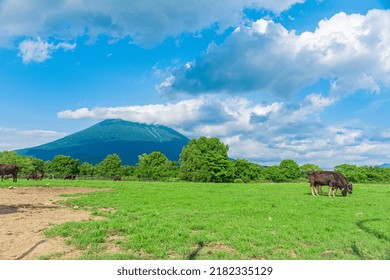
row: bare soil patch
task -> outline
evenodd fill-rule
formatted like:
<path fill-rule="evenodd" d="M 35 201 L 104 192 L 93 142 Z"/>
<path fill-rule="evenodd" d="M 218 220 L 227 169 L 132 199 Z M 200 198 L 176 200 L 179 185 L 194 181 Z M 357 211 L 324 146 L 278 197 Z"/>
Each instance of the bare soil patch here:
<path fill-rule="evenodd" d="M 60 224 L 70 221 L 79 221 L 98 218 L 90 215 L 90 212 L 79 209 L 73 209 L 68 206 L 59 204 L 56 202 L 67 199 L 58 195 L 63 194 L 74 194 L 100 191 L 103 189 L 71 187 L 18 187 L 16 188 L 0 188 L 0 260 L 31 259 L 35 259 L 40 256 L 53 255 L 57 256 L 56 259 L 73 259 L 78 257 L 81 253 L 71 247 L 65 244 L 63 238 L 46 238 L 43 232 L 46 228 L 56 224 Z"/>

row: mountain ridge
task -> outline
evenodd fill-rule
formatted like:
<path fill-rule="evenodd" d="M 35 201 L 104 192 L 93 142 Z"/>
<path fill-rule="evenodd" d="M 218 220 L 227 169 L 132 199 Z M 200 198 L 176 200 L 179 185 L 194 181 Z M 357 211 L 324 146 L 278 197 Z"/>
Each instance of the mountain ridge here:
<path fill-rule="evenodd" d="M 56 155 L 60 154 L 69 156 L 80 159 L 81 162 L 87 162 L 95 164 L 101 161 L 109 154 L 117 153 L 125 165 L 135 165 L 138 161 L 138 155 L 155 151 L 159 151 L 165 154 L 171 160 L 177 161 L 183 147 L 188 144 L 189 139 L 175 130 L 163 125 L 155 125 L 125 121 L 120 119 L 107 119 L 81 131 L 69 135 L 57 140 L 41 145 L 25 149 L 15 150 L 19 155 L 32 156 L 46 160 L 50 160 Z"/>

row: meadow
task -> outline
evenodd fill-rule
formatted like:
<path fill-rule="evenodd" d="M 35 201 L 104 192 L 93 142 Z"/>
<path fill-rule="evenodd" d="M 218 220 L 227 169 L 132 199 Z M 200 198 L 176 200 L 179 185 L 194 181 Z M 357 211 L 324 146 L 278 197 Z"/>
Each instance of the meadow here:
<path fill-rule="evenodd" d="M 43 233 L 48 237 L 60 236 L 65 238 L 66 242 L 82 251 L 81 259 L 151 259 L 155 260 L 172 259 L 238 259 L 245 260 L 256 259 L 297 260 L 314 259 L 339 260 L 379 260 L 390 259 L 390 185 L 355 184 L 353 194 L 343 198 L 339 192 L 335 197 L 327 197 L 327 187 L 324 187 L 324 194 L 316 198 L 311 195 L 308 183 L 279 183 L 235 184 L 139 182 L 86 181 L 82 180 L 69 181 L 57 180 L 29 181 L 21 179 L 17 183 L 2 182 L 0 186 L 45 186 L 49 187 L 62 186 L 97 187 L 97 192 L 75 197 L 68 195 L 64 203 L 76 209 L 85 209 L 104 219 L 67 223 L 50 227 Z M 62 257 L 47 255 L 41 259 L 54 259 Z M 99 188 L 110 188 L 110 190 L 99 191 Z"/>

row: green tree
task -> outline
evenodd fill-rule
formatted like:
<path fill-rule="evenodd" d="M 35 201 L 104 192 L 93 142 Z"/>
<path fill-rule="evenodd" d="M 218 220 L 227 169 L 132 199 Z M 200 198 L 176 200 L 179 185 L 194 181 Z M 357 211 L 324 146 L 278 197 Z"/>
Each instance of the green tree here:
<path fill-rule="evenodd" d="M 85 162 L 81 164 L 79 168 L 80 172 L 79 174 L 81 175 L 88 176 L 93 176 L 95 173 L 95 167 L 91 164 L 87 162 Z"/>
<path fill-rule="evenodd" d="M 299 168 L 300 168 L 301 174 L 303 177 L 307 177 L 307 173 L 310 171 L 322 171 L 322 169 L 318 166 L 317 165 L 308 163 L 308 164 L 301 165 Z"/>
<path fill-rule="evenodd" d="M 128 176 L 126 177 L 134 176 L 135 171 L 136 167 L 135 166 L 125 165 L 121 167 L 121 176 Z"/>
<path fill-rule="evenodd" d="M 108 154 L 106 158 L 96 165 L 96 174 L 100 176 L 111 177 L 121 175 L 121 161 L 120 157 L 116 154 Z"/>
<path fill-rule="evenodd" d="M 340 172 L 345 175 L 348 181 L 352 182 L 369 183 L 369 182 L 376 183 L 381 183 L 379 182 L 388 183 L 390 180 L 390 168 L 381 168 L 378 166 L 359 166 L 348 164 L 342 164 L 335 167 L 335 171 Z"/>
<path fill-rule="evenodd" d="M 44 171 L 44 161 L 40 159 L 34 157 L 28 156 L 22 156 L 18 155 L 15 151 L 3 151 L 5 152 L 0 152 L 0 163 L 5 164 L 14 164 L 18 165 L 19 169 L 19 172 L 23 174 L 29 174 L 35 172 L 40 172 Z"/>
<path fill-rule="evenodd" d="M 17 155 L 15 151 L 2 151 L 4 152 L 0 152 L 0 163 L 3 164 L 19 164 L 21 159 L 21 156 Z"/>
<path fill-rule="evenodd" d="M 235 181 L 241 181 L 246 183 L 251 181 L 255 181 L 260 179 L 264 168 L 261 166 L 244 159 L 237 159 L 234 163 L 234 177 Z"/>
<path fill-rule="evenodd" d="M 52 161 L 48 160 L 49 161 L 45 161 L 44 164 L 44 171 L 47 175 L 48 174 L 54 175 L 51 169 L 52 165 Z"/>
<path fill-rule="evenodd" d="M 265 175 L 265 179 L 274 182 L 282 182 L 286 181 L 286 179 L 283 175 L 278 165 L 273 165 L 273 166 L 266 167 L 264 171 Z"/>
<path fill-rule="evenodd" d="M 42 160 L 34 157 L 28 156 L 26 157 L 21 157 L 21 160 L 19 160 L 19 165 L 23 174 L 31 174 L 35 172 L 45 172 L 45 162 Z"/>
<path fill-rule="evenodd" d="M 300 178 L 301 176 L 301 172 L 298 164 L 294 161 L 290 159 L 285 159 L 284 161 L 283 159 L 279 166 L 280 170 L 281 173 L 284 179 L 288 181 L 291 180 L 295 180 Z"/>
<path fill-rule="evenodd" d="M 366 180 L 367 179 L 365 174 L 360 170 L 359 169 L 357 165 L 345 164 L 340 164 L 342 165 L 335 166 L 334 170 L 343 174 L 344 174 L 348 181 L 357 182 L 365 182 Z"/>
<path fill-rule="evenodd" d="M 190 181 L 203 182 L 228 182 L 233 180 L 234 176 L 234 166 L 227 154 L 229 147 L 225 145 L 217 138 L 200 137 L 199 139 L 194 139 L 190 140 L 189 144 L 183 148 L 179 161 L 180 165 L 180 175 L 182 179 Z"/>
<path fill-rule="evenodd" d="M 168 159 L 163 153 L 159 152 L 153 152 L 149 154 L 143 154 L 138 157 L 139 161 L 136 169 L 135 170 L 135 175 L 140 179 L 165 180 L 171 178 L 177 177 L 178 173 L 178 168 L 176 163 L 168 160 Z"/>
<path fill-rule="evenodd" d="M 69 174 L 78 174 L 79 172 L 79 168 L 78 168 L 80 160 L 78 159 L 74 159 L 69 156 L 61 155 L 56 155 L 51 162 L 48 162 L 48 164 L 47 168 L 49 172 L 50 173 L 56 176 L 63 176 Z"/>
<path fill-rule="evenodd" d="M 385 168 L 381 168 L 377 166 L 363 166 L 359 168 L 362 169 L 363 169 L 366 177 L 366 182 L 385 182 L 384 177 L 384 172 L 383 172 Z"/>
<path fill-rule="evenodd" d="M 385 182 L 386 183 L 390 182 L 390 168 L 379 168 L 378 172 L 379 172 L 381 180 L 381 182 Z"/>

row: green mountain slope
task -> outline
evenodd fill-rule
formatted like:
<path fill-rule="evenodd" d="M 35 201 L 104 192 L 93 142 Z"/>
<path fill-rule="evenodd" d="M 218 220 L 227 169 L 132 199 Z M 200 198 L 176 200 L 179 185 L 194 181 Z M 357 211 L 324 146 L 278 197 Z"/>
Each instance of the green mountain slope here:
<path fill-rule="evenodd" d="M 109 154 L 116 153 L 120 156 L 123 164 L 135 165 L 138 161 L 138 155 L 155 151 L 159 151 L 165 154 L 171 160 L 178 160 L 183 146 L 187 145 L 189 139 L 172 129 L 161 125 L 149 125 L 125 121 L 118 119 L 110 119 L 99 123 L 86 129 L 49 143 L 34 147 L 15 151 L 21 155 L 32 156 L 46 160 L 50 160 L 55 156 L 59 154 L 68 155 L 74 158 L 78 158 L 82 162 L 87 162 L 95 164 L 99 162 Z"/>

